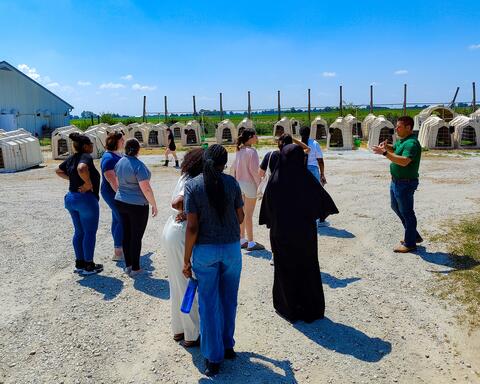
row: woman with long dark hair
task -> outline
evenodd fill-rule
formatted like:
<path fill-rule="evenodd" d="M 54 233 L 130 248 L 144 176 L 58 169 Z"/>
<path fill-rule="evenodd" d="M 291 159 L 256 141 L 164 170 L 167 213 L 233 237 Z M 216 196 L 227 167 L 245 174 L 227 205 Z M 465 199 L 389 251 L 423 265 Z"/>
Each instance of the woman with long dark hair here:
<path fill-rule="evenodd" d="M 201 351 L 206 360 L 205 375 L 210 376 L 217 374 L 222 360 L 236 358 L 234 350 L 234 334 L 238 292 L 242 262 L 241 258 L 239 225 L 244 220 L 243 205 L 240 187 L 234 178 L 223 173 L 228 157 L 227 151 L 220 145 L 216 144 L 209 147 L 204 154 L 203 173 L 187 182 L 185 188 L 185 210 L 187 217 L 184 264 L 183 272 L 186 278 L 192 277 L 192 268 L 198 283 L 198 297 L 200 317 Z M 191 260 L 193 252 L 193 265 Z"/>
<path fill-rule="evenodd" d="M 274 271 L 273 302 L 275 310 L 283 317 L 292 322 L 299 320 L 310 322 L 324 317 L 325 304 L 318 259 L 316 219 L 325 219 L 328 215 L 338 213 L 337 208 L 328 194 L 307 169 L 305 165 L 305 154 L 301 147 L 294 144 L 288 144 L 282 149 L 278 165 L 275 169 L 266 188 L 262 203 L 260 214 L 260 224 L 266 224 L 270 231 L 270 238 L 273 255 L 275 260 Z M 302 204 L 296 204 L 294 209 L 286 208 L 285 204 L 291 201 L 293 197 Z"/>
<path fill-rule="evenodd" d="M 64 199 L 65 207 L 71 215 L 74 227 L 73 245 L 76 259 L 74 272 L 84 275 L 88 275 L 101 272 L 104 267 L 100 264 L 95 264 L 93 260 L 99 219 L 99 195 L 100 175 L 94 165 L 91 154 L 93 151 L 93 144 L 88 136 L 77 133 L 72 133 L 68 136 L 73 142 L 75 153 L 69 156 L 65 161 L 60 164 L 56 170 L 56 174 L 60 177 L 69 181 L 69 190 Z"/>
<path fill-rule="evenodd" d="M 188 348 L 199 344 L 198 340 L 199 336 L 199 324 L 198 303 L 195 299 L 189 314 L 185 314 L 180 311 L 182 299 L 188 284 L 188 279 L 186 279 L 182 272 L 184 263 L 186 220 L 184 209 L 184 193 L 185 185 L 187 181 L 196 177 L 203 171 L 203 149 L 197 148 L 189 151 L 185 156 L 182 163 L 181 171 L 181 175 L 173 192 L 171 201 L 172 213 L 168 219 L 164 227 L 162 237 L 162 243 L 166 252 L 168 273 L 170 290 L 171 312 L 171 325 L 175 341 L 179 341 L 184 340 L 183 345 Z"/>
<path fill-rule="evenodd" d="M 122 150 L 125 142 L 123 132 L 112 132 L 107 135 L 106 144 L 106 150 L 101 159 L 101 171 L 102 175 L 101 194 L 103 198 L 111 210 L 112 212 L 112 218 L 111 231 L 114 243 L 114 254 L 112 260 L 117 261 L 123 260 L 123 251 L 122 247 L 123 235 L 123 229 L 120 214 L 115 203 L 115 195 L 118 188 L 118 181 L 115 172 L 115 166 L 122 157 L 120 150 Z"/>
<path fill-rule="evenodd" d="M 240 227 L 241 236 L 240 240 L 241 248 L 245 248 L 249 251 L 266 249 L 263 245 L 254 241 L 253 224 L 253 215 L 257 198 L 257 189 L 261 179 L 258 173 L 259 165 L 259 157 L 257 151 L 253 146 L 258 140 L 255 129 L 251 128 L 245 128 L 237 140 L 237 150 L 235 159 L 232 165 L 232 169 L 235 177 L 241 189 L 243 199 L 245 206 L 245 220 Z"/>
<path fill-rule="evenodd" d="M 120 214 L 123 228 L 123 239 L 122 243 L 125 260 L 125 272 L 131 277 L 135 277 L 143 272 L 140 266 L 140 256 L 143 236 L 147 225 L 149 213 L 149 205 L 151 205 L 152 217 L 157 215 L 157 206 L 152 188 L 150 184 L 151 173 L 144 163 L 138 159 L 140 147 L 139 141 L 133 138 L 126 141 L 125 146 L 125 156 L 121 158 L 115 166 L 115 171 L 118 181 L 118 188 L 115 197 L 115 203 Z"/>

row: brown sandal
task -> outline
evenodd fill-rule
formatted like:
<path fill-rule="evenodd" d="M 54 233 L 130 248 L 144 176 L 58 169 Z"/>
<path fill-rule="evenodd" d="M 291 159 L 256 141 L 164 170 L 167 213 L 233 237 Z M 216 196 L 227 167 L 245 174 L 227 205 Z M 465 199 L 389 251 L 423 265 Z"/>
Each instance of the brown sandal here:
<path fill-rule="evenodd" d="M 184 340 L 182 344 L 185 348 L 189 348 L 193 347 L 200 346 L 200 337 L 198 337 L 197 340 L 191 341 Z"/>
<path fill-rule="evenodd" d="M 184 333 L 179 333 L 181 334 L 174 334 L 173 338 L 174 340 L 174 341 L 178 342 L 184 339 Z"/>

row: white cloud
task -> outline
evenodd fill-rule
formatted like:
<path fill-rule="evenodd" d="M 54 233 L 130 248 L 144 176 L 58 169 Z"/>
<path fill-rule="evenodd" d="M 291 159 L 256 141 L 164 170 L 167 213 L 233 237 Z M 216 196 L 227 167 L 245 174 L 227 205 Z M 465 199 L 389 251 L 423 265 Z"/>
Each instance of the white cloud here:
<path fill-rule="evenodd" d="M 133 84 L 132 87 L 133 90 L 144 91 L 152 91 L 156 90 L 157 87 L 155 86 L 141 85 L 137 83 L 135 84 Z"/>
<path fill-rule="evenodd" d="M 52 88 L 56 88 L 60 87 L 60 84 L 57 82 L 50 82 L 52 83 L 48 83 L 47 86 Z"/>
<path fill-rule="evenodd" d="M 41 77 L 38 73 L 36 69 L 37 68 L 30 67 L 26 64 L 19 64 L 17 67 L 17 68 L 31 78 L 36 81 L 40 81 Z"/>
<path fill-rule="evenodd" d="M 110 82 L 108 83 L 104 83 L 100 85 L 100 89 L 114 89 L 125 88 L 125 85 L 124 85 L 120 83 L 114 83 Z"/>
<path fill-rule="evenodd" d="M 89 81 L 84 81 L 80 80 L 76 83 L 80 86 L 90 86 L 91 84 L 91 82 Z"/>
<path fill-rule="evenodd" d="M 121 79 L 124 80 L 130 81 L 133 80 L 133 75 L 129 74 L 128 74 L 124 76 L 121 76 Z"/>
<path fill-rule="evenodd" d="M 322 75 L 324 77 L 336 77 L 336 72 L 323 72 Z"/>
<path fill-rule="evenodd" d="M 400 70 L 398 70 L 393 73 L 396 75 L 404 75 L 408 74 L 408 70 L 402 69 Z"/>
<path fill-rule="evenodd" d="M 480 44 L 472 44 L 474 45 L 470 45 L 469 48 L 471 50 L 475 50 L 480 49 Z"/>

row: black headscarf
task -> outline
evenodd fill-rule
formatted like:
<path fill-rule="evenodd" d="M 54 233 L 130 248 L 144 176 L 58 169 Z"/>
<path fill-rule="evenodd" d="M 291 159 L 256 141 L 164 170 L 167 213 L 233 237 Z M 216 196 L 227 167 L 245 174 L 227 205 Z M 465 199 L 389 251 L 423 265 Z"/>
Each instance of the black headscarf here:
<path fill-rule="evenodd" d="M 338 213 L 338 209 L 330 196 L 307 168 L 305 164 L 305 155 L 301 147 L 294 144 L 288 144 L 281 150 L 280 159 L 269 181 L 262 200 L 260 215 L 260 224 L 266 224 L 274 236 L 281 236 L 286 238 L 301 237 L 302 233 L 309 228 L 316 219 L 323 220 L 330 215 Z"/>

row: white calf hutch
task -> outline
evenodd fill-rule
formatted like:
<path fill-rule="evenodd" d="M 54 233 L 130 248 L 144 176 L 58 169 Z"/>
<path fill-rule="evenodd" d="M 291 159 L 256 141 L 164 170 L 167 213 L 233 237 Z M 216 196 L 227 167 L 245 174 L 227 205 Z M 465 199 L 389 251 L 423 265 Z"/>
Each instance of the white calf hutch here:
<path fill-rule="evenodd" d="M 423 110 L 417 115 L 414 118 L 414 130 L 419 131 L 424 121 L 425 121 L 431 116 L 438 116 L 446 122 L 450 122 L 457 114 L 450 108 L 446 107 L 442 105 L 433 105 Z"/>
<path fill-rule="evenodd" d="M 32 167 L 37 166 L 43 162 L 40 146 L 38 139 L 23 129 L 11 131 L 0 133 L 0 172 L 13 172 L 27 169 Z"/>
<path fill-rule="evenodd" d="M 310 138 L 316 140 L 320 140 L 327 139 L 328 125 L 327 121 L 322 118 L 318 116 L 312 121 L 310 129 Z"/>
<path fill-rule="evenodd" d="M 453 149 L 454 145 L 453 130 L 449 123 L 436 115 L 428 117 L 421 125 L 418 137 L 421 146 L 426 149 Z"/>
<path fill-rule="evenodd" d="M 62 127 L 55 129 L 52 133 L 51 143 L 52 149 L 52 157 L 57 160 L 64 159 L 70 155 L 74 153 L 73 143 L 69 136 L 72 133 L 76 132 L 82 134 L 83 132 L 73 125 Z"/>
<path fill-rule="evenodd" d="M 453 119 L 450 123 L 451 128 L 454 130 L 454 138 L 455 148 L 466 149 L 480 148 L 480 120 L 477 121 L 470 117 L 459 115 Z"/>
<path fill-rule="evenodd" d="M 396 137 L 393 124 L 381 115 L 376 118 L 373 121 L 370 125 L 369 131 L 368 142 L 368 147 L 370 149 L 374 146 L 378 146 L 382 142 L 386 141 L 390 144 L 394 144 L 396 140 Z"/>
<path fill-rule="evenodd" d="M 185 124 L 184 124 L 180 122 L 177 122 L 170 126 L 170 128 L 171 130 L 175 139 L 181 139 L 182 135 L 182 131 L 183 133 L 185 129 Z"/>
<path fill-rule="evenodd" d="M 376 116 L 374 114 L 370 113 L 364 118 L 364 119 L 362 122 L 362 131 L 363 137 L 368 138 L 369 136 L 370 127 L 375 119 L 376 119 Z"/>
<path fill-rule="evenodd" d="M 128 130 L 126 126 L 122 123 L 118 123 L 113 125 L 108 126 L 105 128 L 107 132 L 107 133 L 116 132 L 120 132 L 124 135 L 127 135 Z"/>
<path fill-rule="evenodd" d="M 328 131 L 327 140 L 327 149 L 334 150 L 353 150 L 353 140 L 352 129 L 350 125 L 345 123 L 343 117 L 338 117 L 331 125 Z"/>
<path fill-rule="evenodd" d="M 291 120 L 287 117 L 283 117 L 277 122 L 276 122 L 273 128 L 273 136 L 278 137 L 285 133 L 292 135 L 291 122 Z"/>
<path fill-rule="evenodd" d="M 154 147 L 158 147 L 165 146 L 167 141 L 167 137 L 166 130 L 168 127 L 167 125 L 163 123 L 158 123 L 160 124 L 153 125 L 149 127 L 148 128 L 148 146 Z"/>
<path fill-rule="evenodd" d="M 235 125 L 231 120 L 225 119 L 219 123 L 216 129 L 216 142 L 219 144 L 235 144 L 237 139 L 237 129 Z"/>
<path fill-rule="evenodd" d="M 300 134 L 300 123 L 299 121 L 295 119 L 291 119 L 290 122 L 291 130 L 291 134 L 295 136 L 299 136 Z"/>
<path fill-rule="evenodd" d="M 146 146 L 148 142 L 148 133 L 149 135 L 148 129 L 149 128 L 142 124 L 136 124 L 138 125 L 134 126 L 130 129 L 129 136 L 130 138 L 134 138 L 137 139 L 142 147 Z"/>
<path fill-rule="evenodd" d="M 350 114 L 348 114 L 348 115 L 344 117 L 344 123 L 348 125 L 351 128 L 352 134 L 355 137 L 361 138 L 363 137 L 362 130 L 362 125 L 361 121 L 357 119 L 357 118 Z"/>
<path fill-rule="evenodd" d="M 200 136 L 201 138 L 201 127 L 197 120 L 190 120 L 185 126 L 185 128 L 181 132 L 181 141 L 183 146 L 187 146 L 200 145 L 201 141 Z"/>
<path fill-rule="evenodd" d="M 254 126 L 253 121 L 247 118 L 244 118 L 237 126 L 237 137 L 241 135 L 244 129 L 248 128 L 252 128 L 253 130 Z"/>
<path fill-rule="evenodd" d="M 470 117 L 479 122 L 480 122 L 480 108 L 478 109 L 470 115 Z"/>

